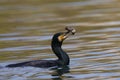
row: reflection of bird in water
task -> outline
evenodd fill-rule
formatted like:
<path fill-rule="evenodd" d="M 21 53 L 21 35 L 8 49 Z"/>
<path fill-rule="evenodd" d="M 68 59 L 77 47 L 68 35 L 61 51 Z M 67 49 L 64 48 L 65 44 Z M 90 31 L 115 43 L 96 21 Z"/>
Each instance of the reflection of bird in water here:
<path fill-rule="evenodd" d="M 61 47 L 64 40 L 70 35 L 71 35 L 75 34 L 76 30 L 74 28 L 70 27 L 68 27 L 64 28 L 68 31 L 67 32 L 63 32 L 57 33 L 53 36 L 51 46 L 53 51 L 56 55 L 58 58 L 57 60 L 42 60 L 28 61 L 14 64 L 10 64 L 5 67 L 21 67 L 28 66 L 39 67 L 44 68 L 58 66 L 64 66 L 69 65 L 69 57 L 66 53 L 66 52 L 63 51 Z"/>
<path fill-rule="evenodd" d="M 64 66 L 61 68 L 54 69 L 56 70 L 52 73 L 53 78 L 51 79 L 53 80 L 62 80 L 63 75 L 62 77 L 62 75 L 66 73 L 69 73 L 69 68 L 70 70 L 69 66 Z"/>

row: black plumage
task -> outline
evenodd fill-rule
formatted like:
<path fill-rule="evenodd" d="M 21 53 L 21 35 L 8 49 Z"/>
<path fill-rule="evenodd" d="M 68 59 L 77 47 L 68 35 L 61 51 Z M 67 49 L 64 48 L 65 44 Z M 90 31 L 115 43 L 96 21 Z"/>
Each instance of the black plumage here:
<path fill-rule="evenodd" d="M 55 54 L 58 58 L 57 60 L 40 60 L 28 61 L 19 63 L 11 64 L 10 64 L 5 67 L 23 67 L 28 66 L 39 67 L 44 68 L 58 66 L 64 66 L 69 65 L 69 61 L 70 63 L 69 58 L 69 57 L 65 51 L 63 51 L 61 47 L 64 40 L 70 35 L 75 33 L 75 29 L 71 28 L 72 27 L 68 27 L 66 28 L 67 32 L 63 32 L 57 33 L 53 36 L 51 44 L 52 49 Z"/>

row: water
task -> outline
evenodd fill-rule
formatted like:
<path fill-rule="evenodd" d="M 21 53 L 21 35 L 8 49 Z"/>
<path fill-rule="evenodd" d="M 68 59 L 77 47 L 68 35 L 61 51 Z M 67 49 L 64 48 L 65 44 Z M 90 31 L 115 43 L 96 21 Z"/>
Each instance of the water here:
<path fill-rule="evenodd" d="M 51 40 L 53 34 L 60 31 L 64 31 L 65 26 L 73 26 L 77 31 L 76 35 L 70 37 L 64 41 L 63 48 L 67 52 L 71 59 L 69 67 L 61 69 L 57 69 L 53 70 L 49 69 L 44 69 L 31 67 L 17 68 L 4 68 L 0 69 L 0 80 L 120 80 L 120 37 L 120 8 L 119 10 L 120 5 L 120 1 L 116 0 L 61 0 L 63 1 L 55 0 L 51 0 L 53 1 L 47 0 L 23 0 L 25 1 L 17 0 L 0 0 L 0 66 L 4 66 L 13 63 L 32 60 L 45 59 L 56 59 L 56 57 L 53 53 L 50 46 Z"/>

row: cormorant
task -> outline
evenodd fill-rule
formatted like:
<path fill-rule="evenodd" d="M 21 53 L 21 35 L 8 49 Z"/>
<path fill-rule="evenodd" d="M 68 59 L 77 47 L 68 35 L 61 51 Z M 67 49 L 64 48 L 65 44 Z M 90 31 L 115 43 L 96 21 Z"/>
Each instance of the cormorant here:
<path fill-rule="evenodd" d="M 36 67 L 45 68 L 59 66 L 65 66 L 69 65 L 70 60 L 69 62 L 69 57 L 65 51 L 63 51 L 63 49 L 61 47 L 64 40 L 70 35 L 74 35 L 76 31 L 74 28 L 70 27 L 69 27 L 64 28 L 68 31 L 64 32 L 60 32 L 55 34 L 52 39 L 51 46 L 53 51 L 58 58 L 57 60 L 40 60 L 28 61 L 19 63 L 11 64 L 10 64 L 5 67 L 22 67 L 29 66 Z"/>

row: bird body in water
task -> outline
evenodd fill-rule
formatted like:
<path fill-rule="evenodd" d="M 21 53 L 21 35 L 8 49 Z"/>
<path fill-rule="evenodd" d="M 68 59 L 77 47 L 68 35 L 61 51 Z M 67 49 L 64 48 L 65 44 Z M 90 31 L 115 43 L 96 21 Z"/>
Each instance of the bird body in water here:
<path fill-rule="evenodd" d="M 70 35 L 76 34 L 74 33 L 76 32 L 74 28 L 70 27 L 69 27 L 64 28 L 68 31 L 67 32 L 63 32 L 57 33 L 53 36 L 51 44 L 52 49 L 55 54 L 58 58 L 57 60 L 40 60 L 28 61 L 19 63 L 11 64 L 10 64 L 5 67 L 21 67 L 30 66 L 44 68 L 52 67 L 57 66 L 64 66 L 69 65 L 69 61 L 70 63 L 69 58 L 69 57 L 65 51 L 63 51 L 63 49 L 61 47 L 64 40 Z"/>

